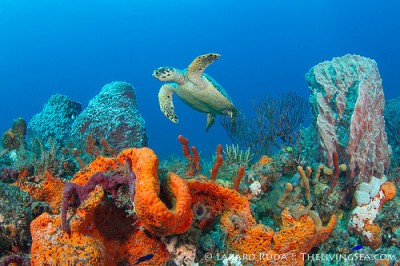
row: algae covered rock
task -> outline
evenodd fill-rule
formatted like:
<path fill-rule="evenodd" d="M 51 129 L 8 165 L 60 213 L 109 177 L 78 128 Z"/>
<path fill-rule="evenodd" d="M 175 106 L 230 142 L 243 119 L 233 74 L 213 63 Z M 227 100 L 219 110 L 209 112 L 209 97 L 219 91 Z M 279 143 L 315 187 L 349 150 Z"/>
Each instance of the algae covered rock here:
<path fill-rule="evenodd" d="M 57 143 L 62 144 L 66 144 L 70 136 L 71 126 L 73 122 L 81 111 L 83 106 L 79 103 L 72 100 L 68 97 L 64 95 L 57 94 L 51 96 L 49 100 L 45 104 L 41 112 L 33 116 L 28 125 L 28 131 L 31 138 L 40 140 L 45 143 L 48 141 L 50 137 Z"/>
<path fill-rule="evenodd" d="M 385 108 L 385 122 L 388 139 L 389 144 L 392 146 L 393 152 L 393 159 L 400 158 L 400 97 L 396 97 L 398 98 L 391 99 L 387 101 Z"/>
<path fill-rule="evenodd" d="M 14 122 L 11 128 L 4 132 L 2 136 L 2 144 L 3 148 L 10 150 L 17 150 L 24 142 L 26 134 L 27 127 L 26 122 L 24 118 L 17 118 Z"/>
<path fill-rule="evenodd" d="M 400 97 L 396 97 L 398 98 L 394 98 L 387 101 L 385 107 L 385 119 L 386 127 L 388 138 L 389 143 L 393 146 L 399 145 L 400 143 Z"/>
<path fill-rule="evenodd" d="M 129 147 L 140 147 L 147 146 L 147 137 L 144 120 L 138 110 L 135 92 L 131 84 L 124 82 L 113 82 L 105 85 L 101 90 L 100 93 L 90 100 L 87 108 L 77 117 L 72 126 L 71 134 L 73 141 L 79 145 L 83 145 L 89 134 L 96 140 L 106 139 L 112 146 L 118 150 Z"/>

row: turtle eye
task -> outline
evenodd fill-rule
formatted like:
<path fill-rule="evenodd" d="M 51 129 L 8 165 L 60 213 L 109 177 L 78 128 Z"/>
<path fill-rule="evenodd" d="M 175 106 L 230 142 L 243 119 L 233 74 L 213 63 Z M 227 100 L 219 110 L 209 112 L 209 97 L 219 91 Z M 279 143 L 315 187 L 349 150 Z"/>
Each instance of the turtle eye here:
<path fill-rule="evenodd" d="M 153 75 L 154 76 L 160 76 L 162 72 L 160 68 L 158 68 L 154 70 Z"/>

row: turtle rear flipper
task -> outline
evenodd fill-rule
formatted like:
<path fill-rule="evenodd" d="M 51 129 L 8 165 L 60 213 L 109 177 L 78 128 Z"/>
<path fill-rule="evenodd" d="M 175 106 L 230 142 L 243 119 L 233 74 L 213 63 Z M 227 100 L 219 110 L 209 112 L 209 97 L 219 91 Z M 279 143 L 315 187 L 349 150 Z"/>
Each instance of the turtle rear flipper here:
<path fill-rule="evenodd" d="M 160 109 L 168 119 L 175 123 L 178 123 L 178 118 L 175 112 L 172 96 L 175 89 L 175 87 L 171 84 L 164 84 L 160 89 L 158 95 L 158 97 Z"/>
<path fill-rule="evenodd" d="M 189 80 L 193 83 L 197 85 L 202 84 L 202 75 L 206 67 L 219 58 L 220 56 L 219 54 L 209 53 L 211 54 L 207 54 L 196 57 L 192 63 L 189 66 L 187 70 L 187 76 Z"/>
<path fill-rule="evenodd" d="M 215 122 L 215 119 L 216 115 L 214 114 L 208 113 L 207 116 L 206 131 L 207 132 Z"/>

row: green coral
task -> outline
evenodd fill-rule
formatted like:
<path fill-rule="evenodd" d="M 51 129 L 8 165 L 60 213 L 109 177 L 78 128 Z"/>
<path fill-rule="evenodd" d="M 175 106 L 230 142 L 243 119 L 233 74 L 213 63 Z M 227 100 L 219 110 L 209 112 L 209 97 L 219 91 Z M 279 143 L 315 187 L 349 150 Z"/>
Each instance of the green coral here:
<path fill-rule="evenodd" d="M 227 145 L 225 146 L 225 150 L 223 151 L 225 162 L 228 164 L 235 164 L 239 166 L 249 166 L 254 156 L 254 155 L 249 147 L 247 150 L 241 150 L 237 144 L 233 144 L 231 145 Z"/>

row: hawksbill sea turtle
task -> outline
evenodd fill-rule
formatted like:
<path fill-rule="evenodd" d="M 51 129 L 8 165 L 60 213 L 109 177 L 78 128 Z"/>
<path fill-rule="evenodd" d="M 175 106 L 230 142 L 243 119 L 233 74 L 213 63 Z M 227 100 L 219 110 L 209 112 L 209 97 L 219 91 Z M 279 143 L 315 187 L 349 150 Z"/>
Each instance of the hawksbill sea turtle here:
<path fill-rule="evenodd" d="M 202 112 L 207 113 L 206 132 L 214 124 L 216 115 L 228 115 L 232 122 L 237 113 L 237 109 L 226 92 L 220 84 L 215 81 L 212 77 L 204 73 L 205 68 L 220 57 L 220 54 L 210 53 L 209 54 L 201 55 L 194 59 L 187 69 L 182 70 L 172 67 L 160 67 L 153 71 L 153 76 L 161 81 L 170 83 L 162 85 L 158 94 L 159 105 L 161 110 L 168 119 L 175 123 L 178 123 L 178 118 L 175 112 L 172 97 L 173 93 L 176 93 L 182 101 L 195 110 Z"/>

